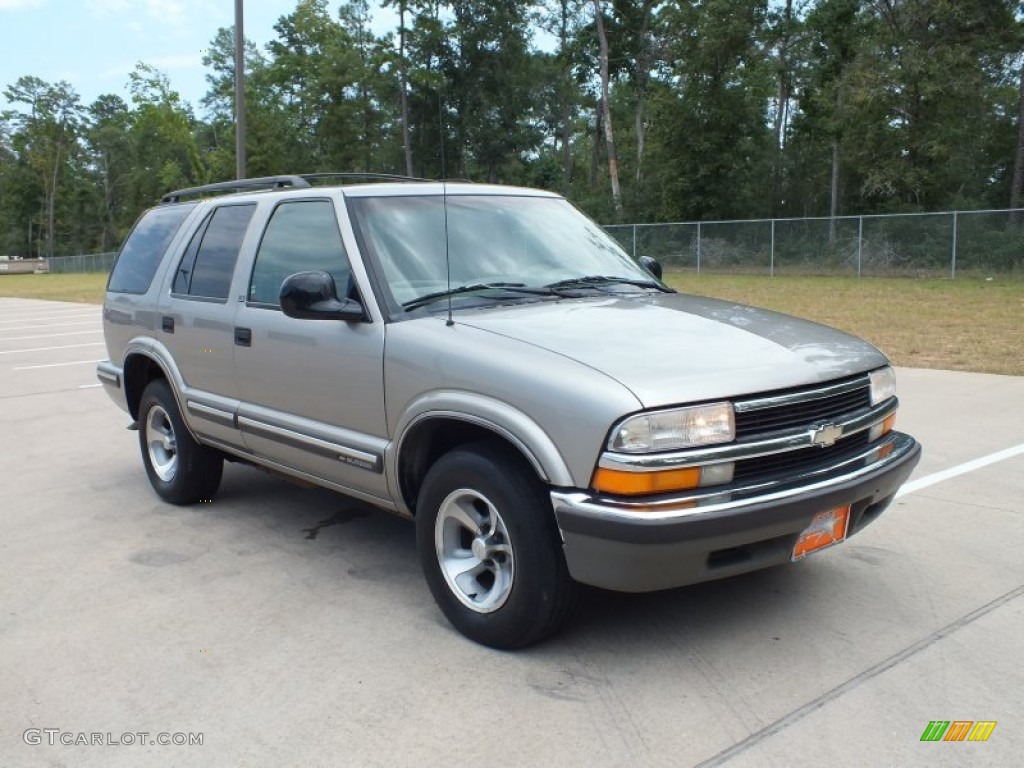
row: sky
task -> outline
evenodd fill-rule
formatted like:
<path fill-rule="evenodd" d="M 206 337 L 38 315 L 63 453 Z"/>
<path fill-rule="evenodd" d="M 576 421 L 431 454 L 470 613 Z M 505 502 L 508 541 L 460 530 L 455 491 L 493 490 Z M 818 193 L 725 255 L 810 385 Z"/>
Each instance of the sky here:
<path fill-rule="evenodd" d="M 140 60 L 167 74 L 173 88 L 201 114 L 200 100 L 206 91 L 205 69 L 202 65 L 202 50 L 208 47 L 218 28 L 233 26 L 235 0 L 0 0 L 0 92 L 24 75 L 33 75 L 51 83 L 65 79 L 78 93 L 86 106 L 102 94 L 114 93 L 127 99 L 128 75 Z M 296 0 L 244 0 L 243 28 L 247 38 L 262 48 L 276 36 L 273 27 L 278 19 L 294 10 Z M 0 109 L 8 109 L 7 101 L 0 96 Z M 331 2 L 332 13 L 341 3 Z"/>

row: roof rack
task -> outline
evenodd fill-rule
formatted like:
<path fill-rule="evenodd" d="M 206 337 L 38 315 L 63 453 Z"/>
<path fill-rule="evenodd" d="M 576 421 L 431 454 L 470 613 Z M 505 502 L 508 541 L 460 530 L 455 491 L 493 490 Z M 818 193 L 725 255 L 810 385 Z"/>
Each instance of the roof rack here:
<path fill-rule="evenodd" d="M 166 194 L 161 197 L 161 204 L 180 202 L 183 197 L 201 196 L 216 193 L 263 189 L 280 189 L 288 187 L 299 188 L 307 188 L 312 185 L 300 175 L 282 175 L 221 182 L 177 190 Z"/>
<path fill-rule="evenodd" d="M 180 202 L 184 198 L 239 191 L 271 190 L 289 188 L 309 188 L 317 181 L 332 179 L 355 181 L 382 181 L 427 182 L 432 180 L 416 177 L 383 173 L 355 172 L 330 172 L 296 175 L 282 175 L 220 182 L 172 191 L 162 196 L 160 202 L 164 204 Z"/>
<path fill-rule="evenodd" d="M 301 174 L 300 177 L 309 182 L 335 178 L 346 180 L 383 181 L 428 182 L 433 180 L 417 177 L 384 173 L 358 172 L 329 172 L 325 173 Z"/>

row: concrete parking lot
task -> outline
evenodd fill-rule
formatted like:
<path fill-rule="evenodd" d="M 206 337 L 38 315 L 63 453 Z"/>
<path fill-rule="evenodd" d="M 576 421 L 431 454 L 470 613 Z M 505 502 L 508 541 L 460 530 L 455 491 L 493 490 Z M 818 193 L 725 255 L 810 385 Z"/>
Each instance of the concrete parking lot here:
<path fill-rule="evenodd" d="M 921 439 L 925 455 L 906 491 L 881 519 L 851 541 L 794 566 L 668 592 L 641 596 L 588 591 L 574 623 L 560 637 L 526 652 L 502 653 L 474 645 L 451 629 L 434 606 L 417 567 L 411 524 L 328 492 L 301 489 L 249 468 L 228 464 L 220 494 L 210 503 L 182 509 L 163 504 L 150 490 L 128 421 L 95 383 L 94 361 L 104 357 L 99 306 L 0 298 L 0 766 L 759 766 L 1020 766 L 1024 737 L 1024 378 L 900 369 L 900 428 Z M 921 742 L 922 733 L 931 721 L 996 721 L 987 742 Z M 201 733 L 202 745 L 150 743 L 186 739 Z"/>

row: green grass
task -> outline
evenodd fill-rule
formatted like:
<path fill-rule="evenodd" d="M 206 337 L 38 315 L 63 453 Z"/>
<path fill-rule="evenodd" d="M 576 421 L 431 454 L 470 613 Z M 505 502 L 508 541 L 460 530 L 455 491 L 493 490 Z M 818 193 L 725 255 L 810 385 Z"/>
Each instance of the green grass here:
<path fill-rule="evenodd" d="M 107 273 L 66 273 L 62 274 L 12 274 L 0 275 L 0 297 L 15 297 L 89 303 L 102 303 L 107 279 Z"/>
<path fill-rule="evenodd" d="M 998 279 L 959 278 L 955 280 L 899 278 L 777 277 L 685 274 L 666 274 L 669 284 L 682 291 L 760 306 L 821 322 L 850 332 L 875 344 L 899 366 L 1024 375 L 1024 280 L 1017 278 Z"/>
<path fill-rule="evenodd" d="M 822 277 L 777 277 L 667 273 L 666 280 L 679 290 L 773 309 L 838 327 L 873 342 L 899 366 L 1024 375 L 1024 279 L 1014 278 L 988 280 L 975 278 L 941 279 Z M 95 303 L 103 301 L 106 274 L 56 274 L 52 275 L 0 275 L 0 295 Z"/>

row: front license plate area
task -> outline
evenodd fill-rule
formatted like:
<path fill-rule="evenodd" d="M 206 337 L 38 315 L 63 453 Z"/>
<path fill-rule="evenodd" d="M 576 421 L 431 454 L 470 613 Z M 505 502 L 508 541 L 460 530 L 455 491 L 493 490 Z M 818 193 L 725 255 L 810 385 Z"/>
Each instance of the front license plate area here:
<path fill-rule="evenodd" d="M 814 552 L 819 551 L 842 541 L 846 538 L 850 513 L 850 506 L 843 506 L 819 513 L 814 517 L 811 523 L 800 535 L 793 549 L 791 560 L 797 561 Z"/>

